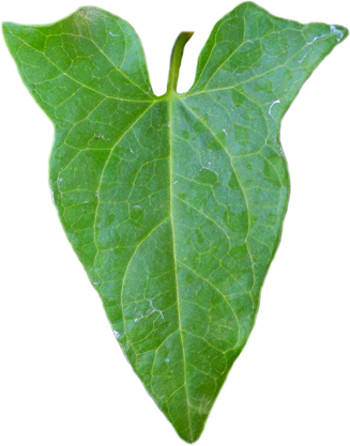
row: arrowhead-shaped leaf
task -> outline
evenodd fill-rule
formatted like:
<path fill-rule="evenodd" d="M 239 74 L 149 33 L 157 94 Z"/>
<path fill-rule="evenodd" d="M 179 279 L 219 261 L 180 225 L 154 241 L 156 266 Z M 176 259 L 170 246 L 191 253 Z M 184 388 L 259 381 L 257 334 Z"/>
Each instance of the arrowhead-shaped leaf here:
<path fill-rule="evenodd" d="M 304 82 L 319 63 L 348 33 L 344 28 L 316 23 L 305 25 L 274 17 L 253 3 L 243 3 L 216 24 L 200 55 L 194 86 L 185 94 L 176 94 L 176 85 L 183 48 L 191 33 L 182 33 L 174 46 L 167 93 L 159 98 L 153 94 L 140 41 L 129 23 L 96 7 L 83 8 L 67 18 L 49 26 L 24 26 L 8 23 L 3 26 L 6 40 L 27 88 L 55 124 L 55 141 L 50 160 L 50 182 L 62 224 L 72 245 L 100 296 L 115 334 L 129 361 L 149 392 L 183 439 L 191 443 L 199 437 L 209 412 L 230 368 L 245 344 L 253 326 L 258 307 L 261 286 L 278 244 L 289 195 L 288 171 L 279 140 L 279 128 L 282 117 Z"/>

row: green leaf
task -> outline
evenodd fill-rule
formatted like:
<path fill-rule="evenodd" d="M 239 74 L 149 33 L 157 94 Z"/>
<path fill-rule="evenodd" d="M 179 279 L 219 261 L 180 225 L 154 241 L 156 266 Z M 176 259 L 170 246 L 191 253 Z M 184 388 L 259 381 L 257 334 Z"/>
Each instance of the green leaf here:
<path fill-rule="evenodd" d="M 26 26 L 4 23 L 4 34 L 21 76 L 31 94 L 55 124 L 55 140 L 50 160 L 50 183 L 61 221 L 69 240 L 101 297 L 115 335 L 132 366 L 150 394 L 183 439 L 191 443 L 198 438 L 211 408 L 231 366 L 242 350 L 252 329 L 258 308 L 260 289 L 279 242 L 289 191 L 288 170 L 279 140 L 281 119 L 304 82 L 319 63 L 348 34 L 345 28 L 316 23 L 305 25 L 275 17 L 252 3 L 243 3 L 216 24 L 200 55 L 194 84 L 187 93 L 177 94 L 176 85 L 184 46 L 192 33 L 181 33 L 173 50 L 167 92 L 159 98 L 153 94 L 140 41 L 128 23 L 98 8 L 84 7 L 62 21 L 46 26 Z"/>

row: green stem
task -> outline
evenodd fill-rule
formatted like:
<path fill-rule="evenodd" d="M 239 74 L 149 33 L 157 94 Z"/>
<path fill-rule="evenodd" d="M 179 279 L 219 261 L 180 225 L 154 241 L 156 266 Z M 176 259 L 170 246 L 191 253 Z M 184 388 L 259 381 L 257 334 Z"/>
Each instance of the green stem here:
<path fill-rule="evenodd" d="M 171 56 L 169 74 L 167 90 L 167 93 L 172 92 L 176 92 L 176 89 L 179 75 L 179 71 L 183 54 L 184 48 L 186 44 L 193 34 L 193 32 L 181 32 L 177 38 L 173 47 Z"/>

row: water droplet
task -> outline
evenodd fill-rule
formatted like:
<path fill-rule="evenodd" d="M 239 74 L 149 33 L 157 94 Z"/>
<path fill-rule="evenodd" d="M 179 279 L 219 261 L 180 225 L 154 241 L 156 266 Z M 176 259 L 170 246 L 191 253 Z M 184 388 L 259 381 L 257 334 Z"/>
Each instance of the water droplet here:
<path fill-rule="evenodd" d="M 302 58 L 298 60 L 299 65 L 300 64 L 304 61 L 306 57 L 309 53 L 309 51 L 305 51 L 305 54 L 301 57 Z"/>
<path fill-rule="evenodd" d="M 272 102 L 269 108 L 269 111 L 268 112 L 271 117 L 272 115 L 272 109 L 276 104 L 280 104 L 281 103 L 280 99 L 275 100 L 273 103 Z"/>
<path fill-rule="evenodd" d="M 151 308 L 149 312 L 147 313 L 150 314 L 151 314 L 155 312 L 159 313 L 162 319 L 164 319 L 164 316 L 162 311 L 157 308 L 153 306 L 153 303 L 151 299 L 149 299 L 149 303 Z"/>
<path fill-rule="evenodd" d="M 326 37 L 326 36 L 323 32 L 321 35 L 317 36 L 316 36 L 309 42 L 307 42 L 307 45 L 310 45 L 321 38 Z"/>
<path fill-rule="evenodd" d="M 331 33 L 337 36 L 336 39 L 338 42 L 342 39 L 344 34 L 342 30 L 338 29 L 336 26 L 332 25 L 330 25 L 330 29 Z"/>
<path fill-rule="evenodd" d="M 170 362 L 170 359 L 169 358 L 165 358 L 165 362 L 168 363 Z"/>

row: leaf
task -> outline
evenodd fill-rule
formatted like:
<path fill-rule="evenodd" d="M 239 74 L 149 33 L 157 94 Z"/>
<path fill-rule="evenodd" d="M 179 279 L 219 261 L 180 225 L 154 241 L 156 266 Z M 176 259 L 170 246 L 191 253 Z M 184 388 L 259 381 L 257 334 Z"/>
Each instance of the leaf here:
<path fill-rule="evenodd" d="M 60 218 L 69 240 L 101 297 L 114 333 L 130 363 L 150 394 L 184 440 L 192 443 L 199 437 L 209 412 L 230 368 L 244 346 L 253 326 L 258 307 L 261 286 L 278 244 L 289 195 L 288 170 L 279 140 L 281 119 L 304 82 L 319 63 L 348 34 L 345 28 L 316 23 L 305 25 L 275 17 L 249 1 L 240 5 L 216 24 L 200 55 L 194 84 L 187 93 L 177 94 L 176 87 L 183 49 L 191 33 L 181 33 L 173 49 L 167 92 L 159 98 L 153 94 L 140 41 L 128 23 L 98 8 L 85 7 L 63 20 L 47 26 L 26 26 L 4 23 L 5 39 L 31 94 L 55 124 L 55 140 L 50 160 L 50 183 Z"/>

